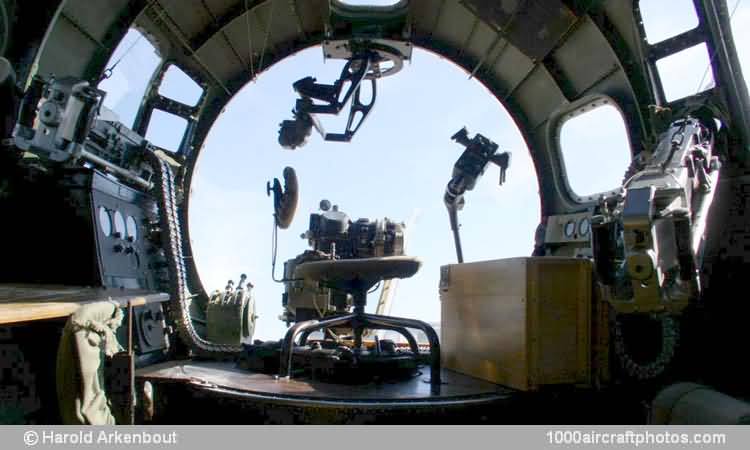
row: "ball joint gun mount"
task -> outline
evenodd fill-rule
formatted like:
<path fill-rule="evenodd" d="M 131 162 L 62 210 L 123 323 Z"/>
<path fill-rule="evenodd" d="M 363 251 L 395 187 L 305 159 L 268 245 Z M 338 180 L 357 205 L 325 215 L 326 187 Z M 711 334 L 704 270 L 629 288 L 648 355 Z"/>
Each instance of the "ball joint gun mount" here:
<path fill-rule="evenodd" d="M 505 183 L 506 173 L 511 161 L 511 152 L 497 152 L 498 145 L 482 135 L 477 133 L 473 138 L 469 139 L 467 129 L 464 127 L 452 136 L 453 140 L 466 148 L 454 165 L 452 176 L 446 187 L 444 202 L 448 211 L 452 231 L 457 255 L 458 263 L 463 263 L 463 255 L 460 237 L 458 218 L 458 210 L 462 209 L 465 203 L 464 194 L 474 188 L 478 180 L 484 173 L 490 163 L 494 163 L 500 168 L 499 185 Z"/>
<path fill-rule="evenodd" d="M 282 121 L 279 133 L 279 142 L 282 147 L 292 149 L 304 145 L 314 126 L 326 141 L 349 142 L 365 120 L 374 105 L 376 97 L 376 85 L 378 58 L 377 53 L 365 52 L 347 61 L 338 80 L 333 85 L 317 83 L 315 78 L 311 77 L 302 78 L 293 84 L 293 88 L 300 96 L 293 111 L 294 119 Z M 338 115 L 351 99 L 351 103 L 346 130 L 342 133 L 326 133 L 315 114 L 325 114 Z M 371 98 L 368 104 L 362 103 L 360 95 L 362 82 L 369 79 L 371 87 Z M 341 95 L 346 82 L 349 86 L 342 99 Z M 358 122 L 354 124 L 357 113 L 361 113 Z M 314 103 L 315 100 L 323 103 Z"/>

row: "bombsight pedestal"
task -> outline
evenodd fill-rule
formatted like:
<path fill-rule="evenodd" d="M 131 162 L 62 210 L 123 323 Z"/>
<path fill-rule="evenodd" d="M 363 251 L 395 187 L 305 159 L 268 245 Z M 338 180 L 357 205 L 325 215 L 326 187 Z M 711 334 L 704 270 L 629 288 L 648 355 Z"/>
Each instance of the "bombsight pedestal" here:
<path fill-rule="evenodd" d="M 415 339 L 408 330 L 409 328 L 422 330 L 427 337 L 430 347 L 430 373 L 432 386 L 440 386 L 440 352 L 438 335 L 428 323 L 416 320 L 365 313 L 367 291 L 378 282 L 387 279 L 411 277 L 417 272 L 421 264 L 416 258 L 401 256 L 389 257 L 314 261 L 298 265 L 295 272 L 298 277 L 316 281 L 337 290 L 341 290 L 351 294 L 353 298 L 353 312 L 320 320 L 310 320 L 296 323 L 288 330 L 282 343 L 280 373 L 280 377 L 292 377 L 292 355 L 297 337 L 301 336 L 301 345 L 305 345 L 309 333 L 334 327 L 351 326 L 354 336 L 354 344 L 353 351 L 356 358 L 362 350 L 362 337 L 364 329 L 383 329 L 395 331 L 405 336 L 416 356 L 420 352 Z"/>
<path fill-rule="evenodd" d="M 381 281 L 412 277 L 422 265 L 417 258 L 404 256 L 404 225 L 386 218 L 382 220 L 358 219 L 354 221 L 327 200 L 320 202 L 320 212 L 310 214 L 309 228 L 302 236 L 312 248 L 285 262 L 283 282 L 286 288 L 282 298 L 283 312 L 279 318 L 291 325 L 282 341 L 249 346 L 245 360 L 247 368 L 261 368 L 267 373 L 277 373 L 281 378 L 291 379 L 294 373 L 309 373 L 312 379 L 327 379 L 348 384 L 388 379 L 411 379 L 418 375 L 418 366 L 428 361 L 430 366 L 430 383 L 437 388 L 440 384 L 440 347 L 437 333 L 428 323 L 417 320 L 365 313 L 368 291 Z M 373 341 L 363 342 L 364 330 L 387 330 L 403 335 L 410 349 L 401 348 L 392 340 L 373 335 Z M 429 355 L 423 354 L 410 328 L 424 331 L 430 348 Z M 309 335 L 318 331 L 323 332 L 323 338 L 308 342 Z"/>

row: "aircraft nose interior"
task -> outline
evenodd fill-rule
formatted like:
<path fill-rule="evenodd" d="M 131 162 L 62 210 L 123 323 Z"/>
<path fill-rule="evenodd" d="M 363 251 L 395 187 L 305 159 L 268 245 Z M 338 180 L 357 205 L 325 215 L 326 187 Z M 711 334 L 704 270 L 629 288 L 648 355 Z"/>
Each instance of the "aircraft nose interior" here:
<path fill-rule="evenodd" d="M 725 0 L 694 0 L 686 3 L 698 24 L 657 42 L 646 28 L 646 0 L 488 2 L 481 0 L 403 0 L 386 4 L 335 0 L 131 0 L 40 0 L 38 9 L 16 0 L 0 0 L 5 27 L 0 35 L 1 150 L 0 155 L 0 241 L 9 254 L 0 260 L 0 343 L 14 349 L 0 364 L 28 369 L 32 377 L 2 371 L 0 421 L 79 424 L 189 423 L 646 423 L 738 423 L 750 416 L 748 365 L 724 344 L 748 337 L 741 320 L 748 308 L 737 293 L 747 267 L 746 226 L 750 102 L 732 35 L 730 11 Z M 673 99 L 662 61 L 698 46 L 707 50 L 706 65 L 695 63 L 683 74 L 701 77 L 698 90 Z M 426 191 L 439 207 L 439 217 L 427 225 L 434 231 L 419 243 L 407 211 Z M 393 303 L 429 299 L 439 320 L 419 314 L 391 315 Z M 459 103 L 460 77 L 494 104 L 485 110 L 470 97 Z M 501 122 L 519 136 L 519 147 L 509 147 L 495 127 Z M 523 211 L 539 205 L 524 236 L 517 232 Z M 231 266 L 226 286 L 205 274 Z M 679 400 L 696 405 L 691 413 L 674 408 Z M 524 248 L 529 250 L 512 255 L 497 248 Z M 229 129 L 231 144 L 216 137 Z M 583 405 L 571 419 L 570 404 Z"/>

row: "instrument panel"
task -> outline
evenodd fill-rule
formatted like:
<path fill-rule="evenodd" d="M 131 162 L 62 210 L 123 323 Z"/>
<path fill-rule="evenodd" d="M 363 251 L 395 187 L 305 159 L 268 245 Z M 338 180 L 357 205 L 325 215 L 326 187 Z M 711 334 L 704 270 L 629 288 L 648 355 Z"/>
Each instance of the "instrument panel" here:
<path fill-rule="evenodd" d="M 91 205 L 92 217 L 95 222 L 98 259 L 102 285 L 110 287 L 137 289 L 156 289 L 153 273 L 155 253 L 155 247 L 146 239 L 147 229 L 155 216 L 155 204 L 148 195 L 122 184 L 98 171 L 94 171 L 91 180 Z"/>
<path fill-rule="evenodd" d="M 549 244 L 562 243 L 572 243 L 589 242 L 591 235 L 591 223 L 590 221 L 591 215 L 588 211 L 583 213 L 556 215 L 548 217 L 545 235 L 545 243 Z"/>

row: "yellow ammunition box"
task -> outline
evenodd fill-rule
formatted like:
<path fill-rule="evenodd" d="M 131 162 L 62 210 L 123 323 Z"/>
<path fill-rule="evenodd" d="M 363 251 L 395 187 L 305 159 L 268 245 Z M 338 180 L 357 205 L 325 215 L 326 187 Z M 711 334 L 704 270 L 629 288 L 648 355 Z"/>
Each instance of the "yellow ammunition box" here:
<path fill-rule="evenodd" d="M 554 257 L 522 257 L 442 266 L 441 271 L 440 291 L 441 305 L 441 350 L 443 367 L 492 382 L 525 391 L 537 390 L 540 386 L 566 384 L 589 385 L 591 378 L 591 322 L 592 266 L 587 259 Z"/>

